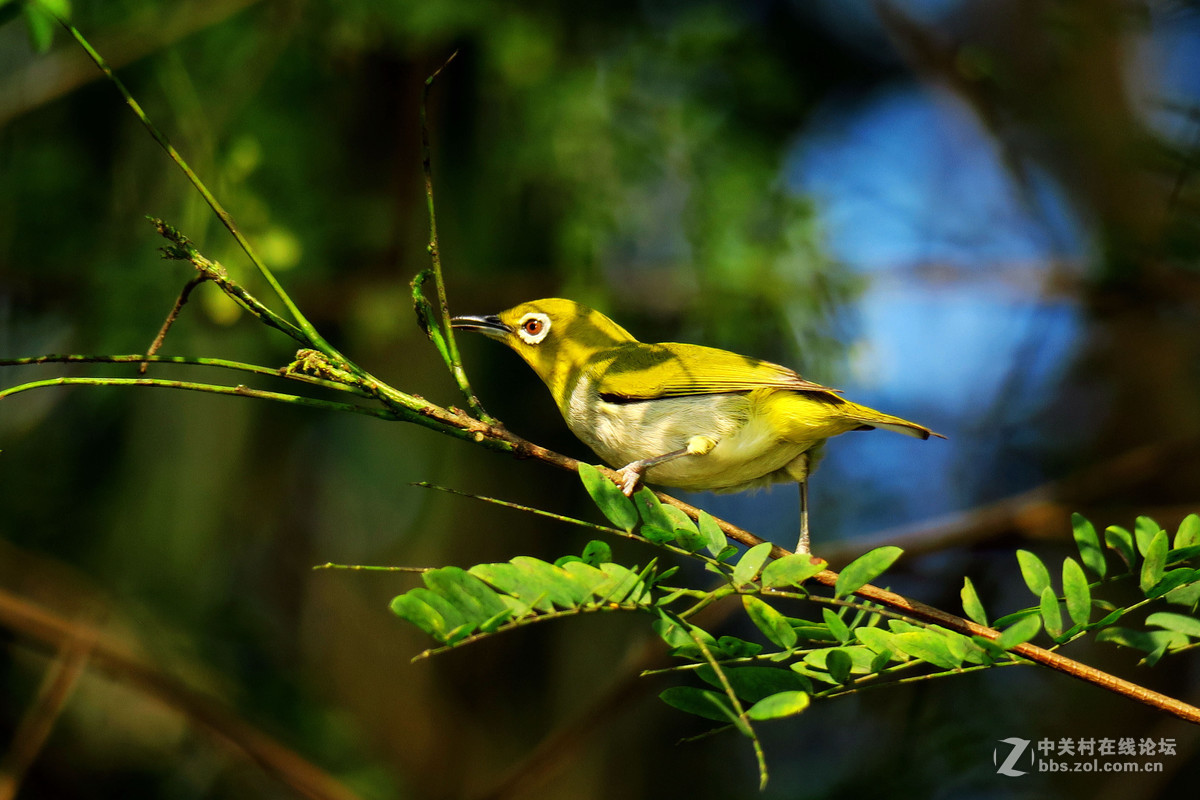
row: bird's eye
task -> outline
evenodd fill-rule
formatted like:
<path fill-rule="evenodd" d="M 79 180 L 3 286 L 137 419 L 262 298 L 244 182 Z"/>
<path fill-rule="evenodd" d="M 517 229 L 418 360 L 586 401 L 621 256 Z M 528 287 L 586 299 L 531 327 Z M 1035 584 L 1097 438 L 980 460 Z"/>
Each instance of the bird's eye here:
<path fill-rule="evenodd" d="M 536 345 L 541 343 L 547 335 L 551 326 L 550 318 L 545 314 L 537 312 L 526 314 L 517 325 L 517 334 L 523 342 L 529 345 Z"/>

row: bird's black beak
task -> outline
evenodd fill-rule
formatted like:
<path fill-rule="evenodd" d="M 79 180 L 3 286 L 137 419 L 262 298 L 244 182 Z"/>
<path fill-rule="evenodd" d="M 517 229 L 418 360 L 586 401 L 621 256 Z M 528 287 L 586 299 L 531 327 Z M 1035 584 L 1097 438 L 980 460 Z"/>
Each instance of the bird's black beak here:
<path fill-rule="evenodd" d="M 479 332 L 494 338 L 502 338 L 512 333 L 512 329 L 501 321 L 499 317 L 494 315 L 487 316 L 459 316 L 451 319 L 451 326 L 455 329 Z"/>

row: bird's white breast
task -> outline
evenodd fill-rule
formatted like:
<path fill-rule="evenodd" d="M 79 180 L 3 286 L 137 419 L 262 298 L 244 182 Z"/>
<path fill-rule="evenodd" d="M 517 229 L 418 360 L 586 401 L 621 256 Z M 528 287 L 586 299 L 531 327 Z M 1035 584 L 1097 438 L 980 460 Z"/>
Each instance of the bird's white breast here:
<path fill-rule="evenodd" d="M 651 458 L 685 448 L 691 438 L 700 434 L 717 440 L 717 446 L 707 455 L 684 456 L 650 468 L 646 475 L 647 482 L 691 490 L 735 491 L 780 480 L 794 480 L 780 471 L 808 447 L 781 440 L 754 407 L 746 393 L 706 394 L 631 402 L 609 402 L 594 391 L 594 383 L 585 377 L 575 385 L 564 417 L 572 432 L 614 468 L 634 461 Z"/>

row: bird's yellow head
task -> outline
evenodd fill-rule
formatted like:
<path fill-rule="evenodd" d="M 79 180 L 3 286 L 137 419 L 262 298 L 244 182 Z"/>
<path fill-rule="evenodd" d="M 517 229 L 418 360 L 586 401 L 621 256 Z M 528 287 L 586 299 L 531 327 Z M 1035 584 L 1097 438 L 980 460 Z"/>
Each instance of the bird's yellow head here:
<path fill-rule="evenodd" d="M 491 316 L 464 316 L 452 318 L 452 326 L 457 329 L 477 331 L 503 342 L 519 354 L 548 386 L 560 408 L 566 403 L 580 374 L 600 358 L 602 353 L 619 345 L 636 341 L 633 336 L 603 314 L 573 301 L 559 298 L 549 298 L 524 303 Z"/>

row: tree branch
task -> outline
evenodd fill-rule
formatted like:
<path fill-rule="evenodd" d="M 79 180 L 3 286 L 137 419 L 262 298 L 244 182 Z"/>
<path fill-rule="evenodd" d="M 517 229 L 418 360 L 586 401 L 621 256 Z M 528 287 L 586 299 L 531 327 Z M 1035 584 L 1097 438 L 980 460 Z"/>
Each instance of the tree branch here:
<path fill-rule="evenodd" d="M 41 645 L 59 650 L 88 643 L 89 666 L 137 688 L 167 705 L 180 711 L 197 724 L 244 753 L 266 771 L 300 794 L 313 800 L 357 800 L 357 795 L 333 777 L 282 744 L 246 723 L 213 700 L 190 689 L 150 665 L 144 663 L 93 629 L 69 621 L 0 588 L 0 624 Z"/>

